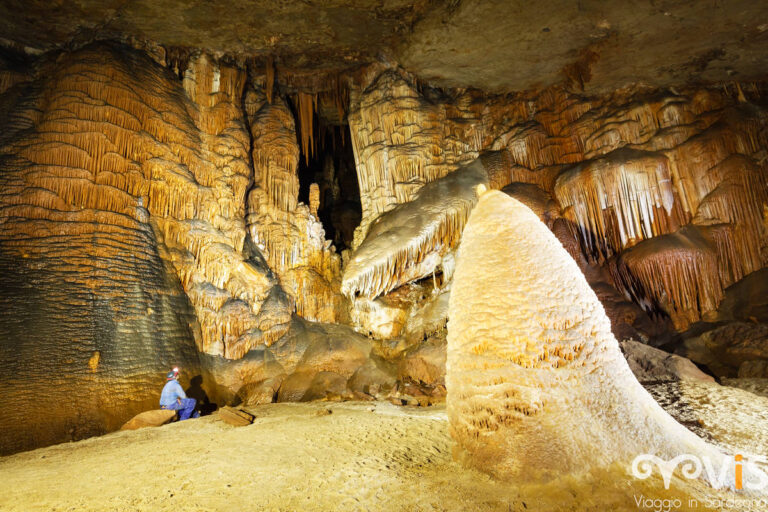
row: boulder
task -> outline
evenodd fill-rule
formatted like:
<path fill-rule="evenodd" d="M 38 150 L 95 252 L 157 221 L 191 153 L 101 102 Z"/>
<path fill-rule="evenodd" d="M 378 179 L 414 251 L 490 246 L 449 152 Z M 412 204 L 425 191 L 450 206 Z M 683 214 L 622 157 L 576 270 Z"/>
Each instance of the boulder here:
<path fill-rule="evenodd" d="M 382 360 L 376 360 L 370 359 L 356 371 L 348 381 L 348 388 L 354 393 L 361 393 L 366 395 L 375 396 L 388 393 L 394 387 L 396 380 L 394 373 L 393 365 L 389 364 Z"/>
<path fill-rule="evenodd" d="M 434 387 L 445 384 L 446 360 L 446 342 L 444 338 L 433 340 L 408 351 L 398 365 L 398 381 L 417 383 L 425 386 Z"/>
<path fill-rule="evenodd" d="M 641 382 L 676 380 L 698 380 L 714 382 L 714 378 L 704 373 L 689 359 L 669 353 L 633 340 L 626 340 L 619 343 L 630 368 L 637 379 Z"/>
<path fill-rule="evenodd" d="M 369 356 L 372 348 L 371 341 L 347 328 L 341 328 L 329 325 L 324 327 L 328 334 L 317 338 L 307 348 L 298 364 L 297 370 L 313 369 L 319 371 L 332 372 L 349 378 L 361 366 L 365 363 Z"/>
<path fill-rule="evenodd" d="M 314 377 L 317 372 L 313 371 L 296 372 L 288 376 L 282 383 L 279 389 L 277 401 L 281 402 L 296 402 L 301 401 L 311 384 Z"/>
<path fill-rule="evenodd" d="M 302 397 L 300 401 L 308 401 L 328 399 L 340 399 L 347 396 L 347 379 L 343 376 L 333 372 L 321 371 L 314 376 L 309 386 Z"/>
<path fill-rule="evenodd" d="M 698 336 L 687 339 L 684 343 L 683 354 L 697 363 L 707 365 L 718 377 L 734 377 L 739 376 L 760 377 L 764 376 L 755 374 L 768 358 L 768 325 L 760 323 L 744 322 L 731 322 L 705 332 Z"/>
<path fill-rule="evenodd" d="M 250 406 L 270 403 L 274 402 L 279 388 L 282 383 L 284 375 L 270 378 L 259 381 L 255 383 L 245 385 L 239 390 L 237 394 L 241 399 L 243 404 Z"/>
<path fill-rule="evenodd" d="M 121 430 L 134 430 L 146 427 L 157 427 L 171 422 L 176 416 L 176 410 L 157 409 L 143 412 L 135 416 L 121 427 Z"/>

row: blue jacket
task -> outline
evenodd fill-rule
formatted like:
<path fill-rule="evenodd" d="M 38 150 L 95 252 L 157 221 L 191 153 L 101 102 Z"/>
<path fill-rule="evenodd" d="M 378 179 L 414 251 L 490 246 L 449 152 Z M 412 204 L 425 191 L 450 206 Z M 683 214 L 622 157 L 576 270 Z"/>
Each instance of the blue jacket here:
<path fill-rule="evenodd" d="M 162 391 L 160 399 L 160 406 L 167 406 L 177 403 L 177 398 L 185 399 L 187 397 L 181 386 L 177 380 L 170 380 L 165 385 Z"/>

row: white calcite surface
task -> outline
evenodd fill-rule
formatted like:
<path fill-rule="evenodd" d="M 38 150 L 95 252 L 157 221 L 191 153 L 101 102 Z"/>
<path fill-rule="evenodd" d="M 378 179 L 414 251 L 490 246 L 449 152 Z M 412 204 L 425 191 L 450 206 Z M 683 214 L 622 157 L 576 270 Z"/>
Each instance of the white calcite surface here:
<path fill-rule="evenodd" d="M 499 191 L 484 193 L 471 215 L 463 235 L 450 298 L 447 365 L 447 411 L 461 460 L 501 479 L 542 480 L 586 472 L 618 463 L 630 463 L 639 454 L 647 453 L 668 460 L 682 454 L 705 456 L 719 462 L 724 455 L 671 418 L 638 383 L 621 353 L 605 311 L 571 257 L 554 236 L 530 209 Z"/>
<path fill-rule="evenodd" d="M 399 205 L 381 216 L 372 225 L 365 240 L 353 254 L 344 272 L 341 289 L 344 294 L 350 297 L 361 295 L 368 298 L 374 298 L 404 284 L 431 275 L 442 262 L 442 258 L 458 245 L 464 224 L 477 199 L 475 186 L 488 184 L 488 173 L 480 160 L 475 161 L 440 179 L 425 185 L 412 201 Z"/>

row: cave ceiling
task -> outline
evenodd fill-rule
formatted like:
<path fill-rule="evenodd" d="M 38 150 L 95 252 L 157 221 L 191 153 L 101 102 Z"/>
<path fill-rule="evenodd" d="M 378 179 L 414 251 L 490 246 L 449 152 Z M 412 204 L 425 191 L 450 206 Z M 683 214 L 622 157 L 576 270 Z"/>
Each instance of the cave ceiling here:
<path fill-rule="evenodd" d="M 284 69 L 332 72 L 348 70 L 377 61 L 397 62 L 424 80 L 443 87 L 475 87 L 492 91 L 522 91 L 566 81 L 589 92 L 602 92 L 638 82 L 656 86 L 762 78 L 768 63 L 768 3 L 749 0 L 629 0 L 620 2 L 593 0 L 540 0 L 535 2 L 514 0 L 346 0 L 302 1 L 238 0 L 214 1 L 202 0 L 53 0 L 4 0 L 0 4 L 0 44 L 33 54 L 59 48 L 74 48 L 98 39 L 114 39 L 169 48 L 198 48 L 237 59 L 275 57 Z"/>

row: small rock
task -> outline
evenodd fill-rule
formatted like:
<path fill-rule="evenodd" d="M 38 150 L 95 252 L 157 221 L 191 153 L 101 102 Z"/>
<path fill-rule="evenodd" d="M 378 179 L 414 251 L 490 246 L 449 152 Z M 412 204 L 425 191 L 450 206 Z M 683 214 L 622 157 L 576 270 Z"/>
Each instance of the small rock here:
<path fill-rule="evenodd" d="M 690 360 L 680 356 L 674 355 L 633 340 L 625 340 L 619 343 L 630 368 L 640 382 L 671 380 L 686 380 L 690 379 L 714 382 L 713 378 L 703 372 Z"/>
<path fill-rule="evenodd" d="M 157 427 L 171 422 L 176 416 L 176 410 L 158 409 L 143 412 L 135 416 L 121 427 L 121 430 L 134 430 L 146 427 Z"/>
<path fill-rule="evenodd" d="M 236 426 L 246 426 L 252 424 L 255 417 L 245 411 L 227 406 L 225 406 L 217 411 L 219 418 L 229 424 Z"/>
<path fill-rule="evenodd" d="M 358 391 L 354 391 L 352 392 L 352 396 L 355 400 L 364 401 L 371 401 L 376 399 L 372 396 Z"/>

